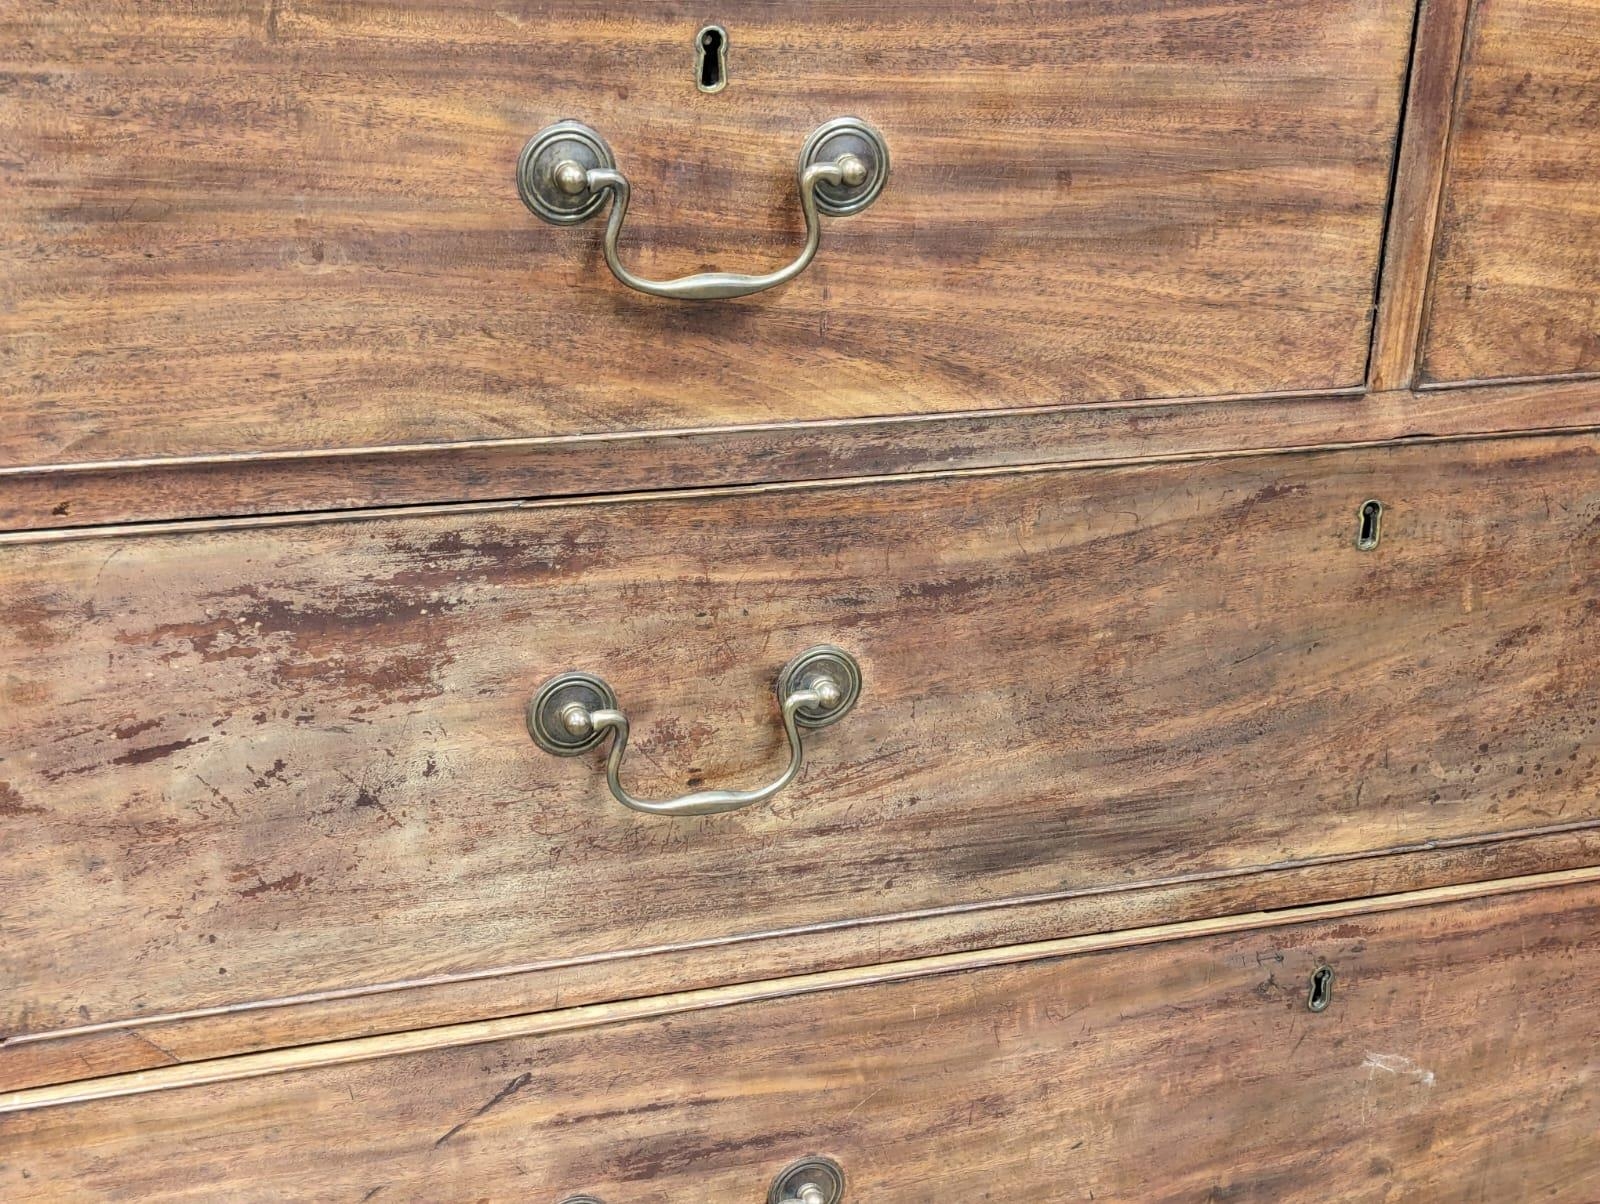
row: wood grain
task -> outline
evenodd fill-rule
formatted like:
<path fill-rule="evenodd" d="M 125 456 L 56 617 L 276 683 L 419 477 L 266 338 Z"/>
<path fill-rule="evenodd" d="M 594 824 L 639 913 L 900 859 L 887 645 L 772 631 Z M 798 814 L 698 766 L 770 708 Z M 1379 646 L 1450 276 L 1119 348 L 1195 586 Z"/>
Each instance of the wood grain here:
<path fill-rule="evenodd" d="M 1399 150 L 1385 241 L 1385 252 L 1368 374 L 1368 386 L 1376 391 L 1409 388 L 1414 383 L 1454 105 L 1471 0 L 1420 0 Z"/>
<path fill-rule="evenodd" d="M 1105 404 L 1004 410 L 991 413 L 812 422 L 636 435 L 490 441 L 307 456 L 254 455 L 80 466 L 69 470 L 0 469 L 0 531 L 74 529 L 97 525 L 250 515 L 273 515 L 450 502 L 544 498 L 1042 464 L 1085 466 L 1275 450 L 1357 446 L 1429 437 L 1449 439 L 1600 426 L 1600 381 L 1568 381 L 1420 391 Z"/>
<path fill-rule="evenodd" d="M 1097 938 L 1096 948 L 1119 948 L 1142 942 L 1141 930 L 1222 921 L 1238 927 L 1312 907 L 1316 914 L 1375 910 L 1394 904 L 1403 887 L 1427 896 L 1502 893 L 1507 877 L 1526 884 L 1528 875 L 1568 878 L 1600 863 L 1600 831 L 1591 825 L 1536 835 L 1480 838 L 1282 867 L 1190 878 L 1159 885 L 1076 891 L 993 906 L 968 907 L 697 947 L 682 947 L 629 957 L 624 976 L 611 961 L 591 960 L 413 982 L 400 987 L 245 1003 L 208 1012 L 142 1017 L 139 1022 L 0 1041 L 0 1112 L 19 1099 L 36 1101 L 47 1086 L 57 1099 L 116 1089 L 107 1085 L 138 1074 L 137 1090 L 155 1089 L 164 1073 L 213 1074 L 223 1062 L 233 1074 L 246 1054 L 272 1058 L 274 1068 L 316 1063 L 350 1041 L 415 1042 L 418 1029 L 443 1042 L 443 1032 L 522 1018 L 529 1032 L 549 1014 L 581 1007 L 631 1015 L 622 1002 L 706 990 L 766 997 L 793 979 L 830 975 L 832 983 L 877 980 L 884 964 L 927 958 L 962 959 L 964 964 L 991 964 L 1018 947 Z"/>
<path fill-rule="evenodd" d="M 528 1037 L 577 1032 L 637 1020 L 671 1018 L 698 1011 L 991 968 L 1102 951 L 1140 948 L 1203 937 L 1268 930 L 1303 923 L 1360 917 L 1430 906 L 1592 884 L 1600 880 L 1600 866 L 1294 908 L 1283 908 L 979 950 L 889 962 L 847 970 L 815 972 L 758 982 L 652 996 L 357 1039 L 329 1042 L 298 1049 L 281 1049 L 8 1093 L 0 1097 L 0 1113 L 13 1113 L 209 1085 Z"/>
<path fill-rule="evenodd" d="M 11 465 L 216 453 L 376 446 L 1138 398 L 1341 388 L 1361 383 L 1412 11 L 1410 0 L 1103 0 L 772 3 L 726 0 L 715 16 L 730 29 L 731 86 L 711 97 L 691 86 L 691 41 L 706 12 L 678 1 L 619 9 L 607 0 L 413 0 L 356 4 L 318 0 L 171 5 L 81 0 L 8 8 L 0 22 L 7 86 L 0 95 L 0 302 L 0 463 Z M 638 187 L 625 238 L 631 263 L 649 275 L 782 263 L 798 246 L 793 160 L 809 130 L 844 112 L 882 128 L 895 162 L 890 187 L 866 214 L 829 222 L 820 259 L 796 285 L 738 304 L 683 305 L 627 293 L 603 268 L 597 228 L 551 229 L 522 209 L 511 178 L 522 142 L 554 118 L 580 116 L 605 134 Z"/>
<path fill-rule="evenodd" d="M 1600 1190 L 1591 1138 L 1600 1120 L 1597 1093 L 1600 886 L 1590 885 L 1325 921 L 800 996 L 583 1031 L 515 1039 L 0 1117 L 0 1184 L 10 1199 L 360 1198 L 557 1200 L 582 1189 L 609 1201 L 751 1201 L 792 1157 L 824 1151 L 846 1167 L 852 1200 L 1258 1200 L 1279 1204 L 1544 1200 L 1583 1204 Z M 1335 969 L 1333 1005 L 1320 1015 L 1305 1009 L 1308 974 L 1321 964 Z"/>
<path fill-rule="evenodd" d="M 9 914 L 4 1031 L 13 1036 L 214 1005 L 998 901 L 1595 819 L 1600 775 L 1596 439 L 1581 436 L 1093 471 L 996 472 L 853 486 L 743 490 L 478 512 L 212 527 L 9 545 L 0 587 L 5 888 Z M 580 665 L 606 675 L 635 721 L 627 777 L 642 794 L 761 779 L 779 759 L 771 680 L 790 655 L 818 641 L 840 642 L 861 657 L 868 686 L 856 713 L 811 740 L 804 777 L 768 808 L 688 823 L 626 813 L 605 795 L 596 762 L 541 755 L 523 732 L 522 705 L 549 673 Z M 1389 506 L 1378 551 L 1354 549 L 1357 508 L 1371 496 Z"/>
<path fill-rule="evenodd" d="M 1423 358 L 1423 380 L 1433 382 L 1600 372 L 1600 104 L 1600 0 L 1478 0 L 1467 52 L 1431 295 L 1431 310 Z"/>

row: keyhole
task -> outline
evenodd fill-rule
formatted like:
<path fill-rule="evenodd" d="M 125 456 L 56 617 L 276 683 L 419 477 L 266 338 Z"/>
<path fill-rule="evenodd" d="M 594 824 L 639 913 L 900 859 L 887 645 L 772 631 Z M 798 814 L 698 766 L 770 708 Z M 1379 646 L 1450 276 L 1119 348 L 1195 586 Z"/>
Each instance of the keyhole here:
<path fill-rule="evenodd" d="M 1380 501 L 1374 499 L 1364 502 L 1359 513 L 1360 518 L 1356 545 L 1359 550 L 1372 550 L 1377 546 L 1381 537 L 1381 521 L 1384 507 Z"/>
<path fill-rule="evenodd" d="M 697 86 L 702 92 L 713 93 L 720 91 L 726 86 L 726 61 L 728 37 L 725 29 L 717 25 L 707 25 L 696 34 L 697 72 Z"/>
<path fill-rule="evenodd" d="M 1315 1013 L 1324 1011 L 1329 1007 L 1332 998 L 1334 973 L 1331 966 L 1321 965 L 1311 974 L 1307 1003 L 1307 1009 Z"/>

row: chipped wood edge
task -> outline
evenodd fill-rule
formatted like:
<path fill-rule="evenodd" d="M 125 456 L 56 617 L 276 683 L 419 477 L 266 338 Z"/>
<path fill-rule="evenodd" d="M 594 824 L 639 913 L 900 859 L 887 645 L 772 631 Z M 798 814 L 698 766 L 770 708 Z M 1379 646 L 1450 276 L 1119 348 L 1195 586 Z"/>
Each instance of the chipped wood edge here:
<path fill-rule="evenodd" d="M 25 1089 L 0 1096 L 0 1115 L 341 1065 L 506 1040 L 551 1035 L 777 999 L 1126 948 L 1156 945 L 1198 937 L 1218 936 L 1600 882 L 1600 866 L 1334 902 L 1055 939 L 992 949 L 936 955 L 865 967 L 805 974 L 734 986 L 714 988 L 262 1052 L 110 1076 L 65 1085 Z"/>

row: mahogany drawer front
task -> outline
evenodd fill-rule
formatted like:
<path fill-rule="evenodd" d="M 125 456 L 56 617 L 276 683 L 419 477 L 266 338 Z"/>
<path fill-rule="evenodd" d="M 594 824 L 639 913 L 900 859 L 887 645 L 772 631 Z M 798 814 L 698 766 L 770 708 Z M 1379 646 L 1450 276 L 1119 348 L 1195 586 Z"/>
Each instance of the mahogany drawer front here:
<path fill-rule="evenodd" d="M 582 1191 L 609 1204 L 749 1204 L 790 1161 L 821 1154 L 844 1170 L 846 1201 L 1013 1200 L 1346 1202 L 1591 1201 L 1600 1193 L 1600 1163 L 1592 1139 L 1600 1120 L 1600 1010 L 1600 886 L 1589 884 L 867 985 L 453 1047 L 0 1115 L 0 1185 L 8 1199 L 451 1199 L 561 1201 Z M 1307 1008 L 1318 972 L 1330 992 L 1320 1013 Z M 324 1048 L 329 1060 L 374 1053 Z"/>
<path fill-rule="evenodd" d="M 4 541 L 0 602 L 0 770 L 8 925 L 3 1032 L 13 1037 L 299 995 L 987 904 L 1338 862 L 1429 843 L 1565 830 L 1597 822 L 1600 483 L 1594 438 L 1551 437 L 1078 471 L 1025 471 L 274 524 L 196 525 L 65 540 Z M 799 779 L 765 805 L 694 819 L 634 814 L 607 794 L 600 750 L 562 760 L 538 750 L 525 730 L 524 704 L 553 672 L 584 668 L 609 680 L 635 729 L 621 777 L 644 795 L 770 780 L 785 760 L 772 680 L 793 653 L 826 641 L 858 657 L 866 683 L 854 712 L 807 738 Z M 1378 547 L 1357 549 L 1358 513 L 1368 498 L 1386 503 Z"/>
<path fill-rule="evenodd" d="M 12 149 L 0 178 L 0 342 L 12 386 L 0 394 L 0 466 L 574 434 L 1072 402 L 1354 387 L 1361 381 L 1413 8 L 1411 0 L 1241 0 L 857 3 L 729 0 L 715 10 L 728 35 L 728 87 L 707 95 L 694 86 L 694 39 L 705 13 L 673 3 L 619 8 L 608 0 L 132 5 L 73 2 L 13 9 L 0 28 L 13 53 L 5 120 Z M 580 118 L 604 137 L 635 188 L 620 251 L 633 270 L 656 278 L 704 269 L 759 270 L 792 260 L 802 242 L 795 163 L 809 131 L 843 114 L 867 120 L 887 139 L 889 185 L 864 213 L 824 220 L 821 255 L 793 285 L 743 300 L 689 305 L 635 294 L 613 279 L 600 255 L 602 220 L 563 229 L 540 222 L 519 201 L 515 165 L 527 139 L 556 119 Z"/>
<path fill-rule="evenodd" d="M 1465 50 L 1422 360 L 1424 380 L 1442 382 L 1600 373 L 1600 105 L 1600 3 L 1595 0 L 1478 0 Z"/>

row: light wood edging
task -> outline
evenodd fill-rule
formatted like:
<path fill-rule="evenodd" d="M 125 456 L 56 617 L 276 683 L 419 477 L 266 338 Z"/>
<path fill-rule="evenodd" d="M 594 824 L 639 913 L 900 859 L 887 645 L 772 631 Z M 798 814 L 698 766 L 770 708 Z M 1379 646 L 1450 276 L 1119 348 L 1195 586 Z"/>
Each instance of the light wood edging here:
<path fill-rule="evenodd" d="M 772 434 L 803 435 L 816 432 L 907 428 L 974 421 L 989 421 L 1022 415 L 1063 418 L 1077 413 L 1117 413 L 1157 407 L 1292 403 L 1319 400 L 1360 398 L 1365 391 L 1360 385 L 1340 389 L 1194 397 L 1156 397 L 1102 402 L 1088 401 L 941 412 L 742 423 L 520 437 L 460 439 L 434 443 L 401 443 L 354 447 L 320 447 L 10 465 L 0 465 L 0 482 L 26 478 L 91 475 L 95 473 L 212 468 L 247 468 L 266 464 L 324 460 L 349 460 L 502 450 L 571 449 L 587 446 L 610 447 L 638 442 L 717 436 Z"/>
<path fill-rule="evenodd" d="M 865 926 L 823 926 L 805 935 L 778 933 L 738 943 L 674 949 L 632 959 L 621 975 L 613 962 L 599 961 L 435 982 L 375 993 L 347 993 L 281 1006 L 233 1005 L 216 1014 L 166 1017 L 162 1023 L 26 1036 L 0 1043 L 0 1094 L 224 1057 L 613 1002 L 933 956 L 1231 915 L 1584 868 L 1600 863 L 1600 824 L 1585 822 L 1556 831 L 1528 831 L 1482 840 L 1452 840 L 1392 848 L 1375 856 L 1278 867 L 1226 877 L 1194 876 L 1169 885 L 1108 892 L 1079 892 L 976 909 L 959 906 L 931 918 L 925 913 Z"/>
<path fill-rule="evenodd" d="M 781 929 L 746 932 L 668 945 L 626 948 L 481 970 L 375 983 L 170 1012 L 138 1015 L 50 1030 L 20 1033 L 0 1039 L 0 1048 L 8 1049 L 124 1030 L 148 1028 L 392 994 L 517 977 L 551 971 L 803 938 L 1017 911 L 1100 898 L 1144 894 L 1375 862 L 1390 858 L 1482 848 L 1600 831 L 1600 820 L 1581 820 L 1533 828 L 1412 843 L 1359 851 L 1059 891 L 828 921 Z"/>
<path fill-rule="evenodd" d="M 1450 132 L 1471 0 L 1422 0 L 1417 19 L 1407 98 L 1391 205 L 1368 379 L 1373 391 L 1408 388 L 1414 383 L 1426 301 L 1430 265 L 1443 188 Z"/>
<path fill-rule="evenodd" d="M 549 1035 L 775 999 L 1083 954 L 1442 904 L 1528 891 L 1600 882 L 1600 866 L 1270 911 L 1263 911 L 922 958 L 702 990 L 257 1053 L 12 1092 L 0 1097 L 1 1114 L 219 1083 L 509 1039 Z"/>
<path fill-rule="evenodd" d="M 1559 388 L 1564 386 L 1593 385 L 1600 380 L 1600 373 L 1585 370 L 1581 371 L 1530 374 L 1443 381 L 1420 381 L 1415 388 L 1417 396 L 1432 396 L 1461 389 L 1502 389 L 1510 387 L 1526 387 Z"/>
<path fill-rule="evenodd" d="M 393 518 L 492 513 L 528 509 L 655 502 L 689 493 L 706 498 L 841 487 L 870 487 L 912 482 L 1147 466 L 1152 465 L 1481 442 L 1508 439 L 1556 438 L 1600 434 L 1600 386 L 1600 382 L 1584 382 L 1595 393 L 1590 420 L 1563 425 L 1516 430 L 1427 434 L 1337 442 L 1167 453 L 1091 460 L 1058 460 L 706 486 L 641 490 L 618 494 L 596 493 L 563 497 L 540 497 L 289 513 L 122 523 L 110 525 L 0 531 L 0 546 L 212 531 L 272 528 Z"/>
<path fill-rule="evenodd" d="M 1038 465 L 1098 467 L 1175 458 L 1376 445 L 1406 438 L 1484 437 L 1581 429 L 1600 421 L 1600 381 L 1575 379 L 1439 389 L 1256 395 L 1030 407 L 946 414 L 806 421 L 726 427 L 380 447 L 309 454 L 297 452 L 0 469 L 0 531 L 49 532 L 126 523 L 155 523 L 466 503 L 479 505 L 689 488 L 742 486 Z"/>

